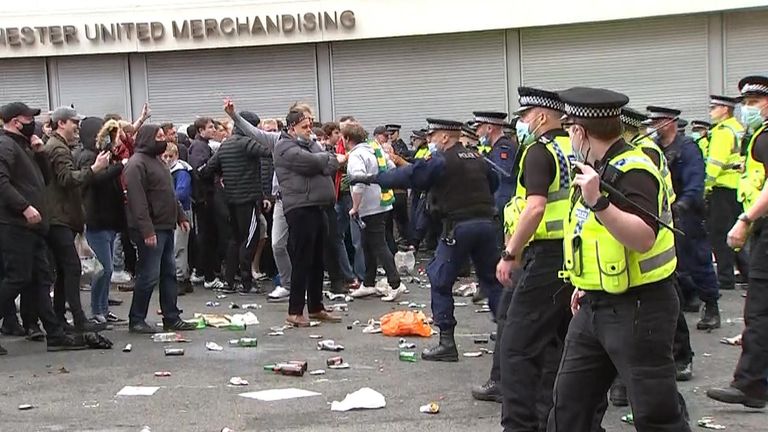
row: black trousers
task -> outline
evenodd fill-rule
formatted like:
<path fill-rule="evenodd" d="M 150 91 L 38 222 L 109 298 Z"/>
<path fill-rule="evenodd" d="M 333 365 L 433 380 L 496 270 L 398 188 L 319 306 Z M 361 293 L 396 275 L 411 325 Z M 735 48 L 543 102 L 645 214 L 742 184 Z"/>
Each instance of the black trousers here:
<path fill-rule="evenodd" d="M 511 302 L 514 290 L 513 288 L 504 288 L 501 295 L 499 304 L 498 313 L 496 317 L 497 333 L 494 350 L 490 379 L 497 382 L 497 383 L 501 381 L 500 363 L 501 363 L 501 342 L 503 335 L 506 318 L 508 309 Z M 518 279 L 515 276 L 515 281 Z"/>
<path fill-rule="evenodd" d="M 595 422 L 595 413 L 598 406 L 605 401 L 605 395 L 618 373 L 626 383 L 636 428 L 639 432 L 650 431 L 690 432 L 678 396 L 672 352 L 675 324 L 678 315 L 679 301 L 670 279 L 635 288 L 621 295 L 614 295 L 601 292 L 588 292 L 581 302 L 581 307 L 570 323 L 553 395 L 554 403 L 548 422 L 548 432 L 591 431 Z"/>
<path fill-rule="evenodd" d="M 395 201 L 393 205 L 393 210 L 392 214 L 394 219 L 395 225 L 397 229 L 398 235 L 396 239 L 398 244 L 404 245 L 409 243 L 411 238 L 408 209 L 408 196 L 407 191 L 395 191 Z"/>
<path fill-rule="evenodd" d="M 259 226 L 260 202 L 241 204 L 229 204 L 229 215 L 231 235 L 228 244 L 227 255 L 225 261 L 225 279 L 231 288 L 235 286 L 235 275 L 239 272 L 244 291 L 251 289 L 253 284 L 251 271 L 252 263 L 259 240 Z"/>
<path fill-rule="evenodd" d="M 395 289 L 400 285 L 401 279 L 394 262 L 394 257 L 387 244 L 385 235 L 386 221 L 392 212 L 386 212 L 364 217 L 362 219 L 366 226 L 362 231 L 361 237 L 364 254 L 366 271 L 363 284 L 368 287 L 373 287 L 376 282 L 376 273 L 379 263 L 384 268 L 389 286 Z"/>
<path fill-rule="evenodd" d="M 3 272 L 3 278 L 0 282 L 0 305 L 6 305 L 14 300 L 18 295 L 22 294 L 28 297 L 29 304 L 33 306 L 34 313 L 39 317 L 49 337 L 56 337 L 63 334 L 61 323 L 54 313 L 50 298 L 51 269 L 48 259 L 48 248 L 44 236 L 36 231 L 17 226 L 0 224 L 0 255 L 2 255 Z"/>
<path fill-rule="evenodd" d="M 742 206 L 737 199 L 736 190 L 722 187 L 714 187 L 710 196 L 708 217 L 706 222 L 712 249 L 717 262 L 717 276 L 719 281 L 720 289 L 734 289 L 735 282 L 734 273 L 734 266 L 736 259 L 736 253 L 727 244 L 727 234 L 733 226 L 742 210 Z"/>
<path fill-rule="evenodd" d="M 122 246 L 124 263 L 124 269 L 132 275 L 136 275 L 137 259 L 137 252 L 135 246 L 131 240 L 130 235 L 127 229 L 120 233 L 120 238 Z"/>
<path fill-rule="evenodd" d="M 307 309 L 310 314 L 323 311 L 324 307 L 322 302 L 323 274 L 323 261 L 324 243 L 331 240 L 327 238 L 327 212 L 322 207 L 296 207 L 285 214 L 289 232 L 288 243 L 288 253 L 292 264 L 291 283 L 291 289 L 289 301 L 289 315 L 302 315 L 304 309 L 306 296 Z"/>
<path fill-rule="evenodd" d="M 217 230 L 215 213 L 213 205 L 205 203 L 198 203 L 193 205 L 193 211 L 195 219 L 194 227 L 197 241 L 196 247 L 197 269 L 202 272 L 206 282 L 212 282 L 215 278 L 215 274 L 219 265 L 217 242 Z"/>
<path fill-rule="evenodd" d="M 690 341 L 690 334 L 686 320 L 683 311 L 679 308 L 678 310 L 674 336 L 673 349 L 673 356 L 675 363 L 683 365 L 692 362 L 694 355 Z M 685 300 L 680 284 L 677 278 L 673 276 L 672 280 L 678 299 L 678 301 L 681 305 Z"/>
<path fill-rule="evenodd" d="M 732 385 L 750 396 L 759 398 L 764 396 L 768 390 L 766 382 L 768 378 L 768 273 L 768 228 L 764 227 L 765 222 L 756 223 L 753 235 L 750 265 L 750 278 L 744 312 L 745 323 L 746 327 L 743 333 L 742 352 L 734 374 Z"/>
<path fill-rule="evenodd" d="M 552 402 L 551 397 L 557 365 L 571 315 L 569 306 L 572 288 L 564 285 L 557 275 L 563 264 L 562 241 L 537 241 L 528 246 L 523 254 L 521 275 L 510 302 L 501 339 L 501 386 L 503 401 L 501 422 L 505 432 L 537 431 L 545 421 L 543 415 L 548 412 Z M 541 406 L 542 401 L 547 407 Z"/>
<path fill-rule="evenodd" d="M 56 277 L 54 285 L 54 309 L 59 319 L 64 319 L 66 312 L 67 303 L 75 323 L 85 322 L 85 315 L 82 307 L 80 295 L 80 279 L 82 271 L 81 264 L 75 245 L 75 232 L 67 226 L 51 226 L 47 236 L 47 241 L 56 271 Z"/>
<path fill-rule="evenodd" d="M 324 215 L 324 224 L 325 230 L 324 235 L 323 250 L 324 267 L 327 272 L 333 288 L 341 289 L 344 281 L 339 262 L 338 242 L 332 240 L 337 238 L 338 228 L 337 217 L 333 206 L 322 207 Z"/>

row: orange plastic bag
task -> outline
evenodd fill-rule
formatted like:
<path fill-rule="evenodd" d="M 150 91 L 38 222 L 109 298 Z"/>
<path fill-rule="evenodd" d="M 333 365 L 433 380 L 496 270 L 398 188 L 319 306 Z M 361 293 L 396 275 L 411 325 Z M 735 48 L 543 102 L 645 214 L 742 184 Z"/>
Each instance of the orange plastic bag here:
<path fill-rule="evenodd" d="M 422 311 L 409 311 L 395 311 L 385 315 L 380 318 L 382 333 L 387 336 L 413 336 L 430 337 L 432 334 L 432 329 L 427 322 L 427 318 Z"/>

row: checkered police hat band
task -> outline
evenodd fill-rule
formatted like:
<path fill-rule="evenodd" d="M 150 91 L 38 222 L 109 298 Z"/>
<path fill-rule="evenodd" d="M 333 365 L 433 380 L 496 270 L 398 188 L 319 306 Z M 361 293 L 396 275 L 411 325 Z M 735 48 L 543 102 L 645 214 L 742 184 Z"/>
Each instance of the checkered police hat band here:
<path fill-rule="evenodd" d="M 741 91 L 742 94 L 753 93 L 763 94 L 768 95 L 768 86 L 760 84 L 749 83 L 751 84 L 745 84 Z"/>
<path fill-rule="evenodd" d="M 503 125 L 503 119 L 487 117 L 477 116 L 474 119 L 475 122 L 480 123 L 485 123 L 499 125 Z"/>
<path fill-rule="evenodd" d="M 642 120 L 624 115 L 622 114 L 620 117 L 622 123 L 626 124 L 633 127 L 638 128 L 642 127 Z"/>
<path fill-rule="evenodd" d="M 428 129 L 431 130 L 455 130 L 460 131 L 461 129 L 461 125 L 455 125 L 457 126 L 438 123 L 429 123 L 428 125 Z"/>
<path fill-rule="evenodd" d="M 519 99 L 520 106 L 527 107 L 542 107 L 551 109 L 559 111 L 563 111 L 563 105 L 562 101 L 546 97 L 540 96 L 521 96 Z"/>
<path fill-rule="evenodd" d="M 736 103 L 732 101 L 716 98 L 711 98 L 710 101 L 710 105 L 720 105 L 732 107 L 735 107 Z"/>
<path fill-rule="evenodd" d="M 577 106 L 565 104 L 565 113 L 570 116 L 584 118 L 595 118 L 618 117 L 621 113 L 621 107 L 616 107 L 612 108 Z"/>

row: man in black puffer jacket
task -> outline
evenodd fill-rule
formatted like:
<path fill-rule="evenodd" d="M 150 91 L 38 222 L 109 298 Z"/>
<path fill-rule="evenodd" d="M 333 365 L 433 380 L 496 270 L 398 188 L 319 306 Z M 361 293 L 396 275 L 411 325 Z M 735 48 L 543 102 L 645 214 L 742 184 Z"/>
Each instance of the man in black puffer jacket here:
<path fill-rule="evenodd" d="M 203 178 L 218 174 L 222 176 L 228 205 L 232 235 L 228 247 L 226 257 L 225 281 L 230 289 L 234 288 L 235 276 L 239 268 L 242 284 L 241 292 L 249 293 L 253 287 L 251 266 L 259 239 L 259 217 L 264 194 L 261 187 L 260 158 L 272 156 L 268 147 L 247 136 L 241 129 L 235 128 L 233 135 L 223 142 L 218 152 L 212 156 L 202 171 Z M 239 114 L 253 126 L 257 126 L 261 119 L 252 112 L 244 111 Z"/>

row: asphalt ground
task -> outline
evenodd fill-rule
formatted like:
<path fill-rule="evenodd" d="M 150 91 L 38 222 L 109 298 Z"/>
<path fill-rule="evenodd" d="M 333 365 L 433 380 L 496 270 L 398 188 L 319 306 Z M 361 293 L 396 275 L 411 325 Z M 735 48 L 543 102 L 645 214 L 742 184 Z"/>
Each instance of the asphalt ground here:
<path fill-rule="evenodd" d="M 215 293 L 198 287 L 193 294 L 178 298 L 186 319 L 196 312 L 231 313 L 229 303 L 260 303 L 263 307 L 254 311 L 261 323 L 242 332 L 211 328 L 185 333 L 191 342 L 172 346 L 186 349 L 183 357 L 165 357 L 163 348 L 170 345 L 152 342 L 148 336 L 130 335 L 124 325 L 103 333 L 115 343 L 113 350 L 46 353 L 44 344 L 18 338 L 0 337 L 0 343 L 11 352 L 0 360 L 0 431 L 139 431 L 146 425 L 153 431 L 219 431 L 225 426 L 237 431 L 477 431 L 499 431 L 500 404 L 475 401 L 470 396 L 470 388 L 487 380 L 491 355 L 474 358 L 461 357 L 459 363 L 405 362 L 399 360 L 398 338 L 362 333 L 363 326 L 347 327 L 357 320 L 363 322 L 404 307 L 374 298 L 351 301 L 342 324 L 328 324 L 306 329 L 287 329 L 282 336 L 267 336 L 270 327 L 282 325 L 287 312 L 287 303 L 267 303 L 264 295 L 232 296 L 218 300 Z M 693 430 L 703 430 L 694 423 L 703 416 L 711 416 L 727 430 L 749 432 L 768 431 L 768 418 L 764 412 L 720 404 L 705 397 L 707 387 L 728 384 L 739 354 L 739 348 L 718 343 L 722 337 L 736 335 L 743 329 L 741 291 L 724 292 L 721 303 L 723 327 L 710 333 L 695 330 L 696 314 L 687 315 L 695 353 L 693 381 L 679 384 L 690 410 Z M 477 313 L 469 298 L 456 298 L 456 302 L 465 302 L 469 305 L 456 308 L 459 352 L 463 353 L 493 346 L 474 344 L 474 335 L 487 335 L 494 327 L 488 313 Z M 386 408 L 332 413 L 329 403 L 365 386 L 374 389 L 386 397 Z M 326 369 L 326 375 L 295 377 L 278 375 L 262 370 L 265 364 L 289 360 L 308 360 L 309 369 Z M 294 387 L 317 392 L 319 396 L 268 402 L 239 397 L 240 393 Z M 331 371 L 324 362 L 335 353 L 317 350 L 312 334 L 319 334 L 346 347 L 340 354 L 351 368 Z M 619 422 L 628 409 L 610 407 L 603 424 L 608 431 L 630 431 L 635 429 Z M 429 306 L 429 293 L 424 275 L 422 283 L 409 283 L 410 292 L 401 299 Z M 126 385 L 161 387 L 153 396 L 115 396 Z M 245 336 L 258 338 L 257 348 L 230 348 L 227 340 Z M 112 311 L 126 318 L 131 294 L 113 291 L 112 295 L 125 301 Z M 419 350 L 436 342 L 437 336 L 430 338 L 407 337 Z M 439 403 L 440 413 L 433 415 L 419 413 L 419 407 L 433 401 Z M 246 388 L 229 386 L 229 378 L 239 376 L 251 382 Z M 212 340 L 225 348 L 220 353 L 206 350 L 205 343 Z M 149 321 L 161 321 L 156 314 L 158 297 L 155 292 Z M 171 377 L 154 377 L 155 371 L 171 371 Z M 208 300 L 221 302 L 220 307 L 205 307 Z M 128 354 L 121 351 L 127 342 L 134 348 Z M 30 410 L 18 410 L 23 403 L 34 405 Z M 83 291 L 84 305 L 90 294 Z"/>

